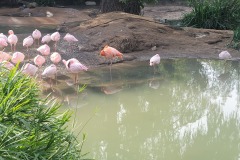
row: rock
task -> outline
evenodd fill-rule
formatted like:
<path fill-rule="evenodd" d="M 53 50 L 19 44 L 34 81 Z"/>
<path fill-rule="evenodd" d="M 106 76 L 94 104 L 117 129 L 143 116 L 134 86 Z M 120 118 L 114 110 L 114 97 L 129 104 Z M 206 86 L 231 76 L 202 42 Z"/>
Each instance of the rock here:
<path fill-rule="evenodd" d="M 85 5 L 91 6 L 95 6 L 96 4 L 96 2 L 94 1 L 87 1 L 86 0 Z"/>
<path fill-rule="evenodd" d="M 46 17 L 53 17 L 53 13 L 49 11 L 46 11 Z"/>
<path fill-rule="evenodd" d="M 158 48 L 155 46 L 154 46 L 150 49 L 153 51 L 154 51 Z"/>

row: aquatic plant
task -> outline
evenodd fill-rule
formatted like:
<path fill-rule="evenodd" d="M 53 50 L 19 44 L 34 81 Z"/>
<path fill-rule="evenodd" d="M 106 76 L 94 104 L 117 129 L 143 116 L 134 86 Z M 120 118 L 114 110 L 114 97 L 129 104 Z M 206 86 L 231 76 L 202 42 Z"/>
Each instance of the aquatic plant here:
<path fill-rule="evenodd" d="M 234 29 L 239 26 L 240 22 L 240 0 L 227 0 L 229 1 L 223 0 L 188 0 L 189 4 L 193 9 L 191 13 L 186 14 L 182 20 L 182 24 L 185 26 L 197 27 L 198 28 L 219 29 Z"/>
<path fill-rule="evenodd" d="M 71 132 L 66 129 L 66 124 L 70 117 L 70 113 L 67 111 L 61 114 L 58 113 L 58 110 L 61 105 L 56 101 L 52 99 L 43 99 L 39 97 L 40 93 L 37 83 L 31 78 L 22 74 L 16 67 L 10 71 L 0 66 L 0 159 L 17 160 L 41 159 L 70 160 L 83 159 L 84 155 L 81 154 L 82 146 L 86 136 L 84 136 L 80 143 L 75 136 Z"/>

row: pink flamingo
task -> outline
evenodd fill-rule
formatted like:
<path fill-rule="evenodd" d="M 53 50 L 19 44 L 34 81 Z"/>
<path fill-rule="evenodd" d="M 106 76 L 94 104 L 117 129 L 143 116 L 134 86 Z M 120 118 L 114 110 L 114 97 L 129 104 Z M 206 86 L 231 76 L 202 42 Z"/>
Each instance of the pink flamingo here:
<path fill-rule="evenodd" d="M 0 38 L 0 48 L 3 48 L 3 51 L 5 47 L 8 46 L 7 42 L 4 38 Z"/>
<path fill-rule="evenodd" d="M 38 67 L 32 64 L 28 63 L 25 65 L 24 66 L 22 70 L 22 73 L 26 74 L 30 76 L 34 76 L 37 72 L 38 71 Z"/>
<path fill-rule="evenodd" d="M 55 65 L 53 64 L 51 64 L 51 65 L 44 69 L 43 73 L 41 75 L 44 77 L 50 78 L 50 83 L 52 84 L 51 81 L 51 77 L 55 76 L 57 72 L 57 69 Z M 50 86 L 52 87 L 52 85 Z"/>
<path fill-rule="evenodd" d="M 41 42 L 42 43 L 49 43 L 51 40 L 51 36 L 52 35 L 48 34 L 44 36 L 43 35 Z"/>
<path fill-rule="evenodd" d="M 67 41 L 69 44 L 70 47 L 70 43 L 73 42 L 78 42 L 78 39 L 74 38 L 76 37 L 70 34 L 68 32 L 64 37 L 63 39 Z"/>
<path fill-rule="evenodd" d="M 158 54 L 154 55 L 154 56 L 150 58 L 150 62 L 149 65 L 154 67 L 154 74 L 155 72 L 155 66 L 159 64 L 160 62 L 160 58 L 159 54 Z"/>
<path fill-rule="evenodd" d="M 25 38 L 24 38 L 23 42 L 23 46 L 27 48 L 27 54 L 28 52 L 29 47 L 28 49 L 28 47 L 32 46 L 32 45 L 34 41 L 32 37 L 33 36 L 29 36 Z M 28 53 L 28 57 L 29 59 L 29 55 Z"/>
<path fill-rule="evenodd" d="M 1 38 L 5 39 L 6 43 L 8 40 L 7 36 L 2 33 L 0 33 L 0 38 Z"/>
<path fill-rule="evenodd" d="M 45 62 L 46 62 L 46 60 L 43 56 L 39 55 L 37 55 L 34 59 L 34 64 L 38 66 L 40 69 Z"/>
<path fill-rule="evenodd" d="M 12 57 L 11 61 L 16 64 L 17 63 L 19 63 L 23 61 L 25 57 L 25 55 L 23 53 L 19 52 L 15 52 Z"/>
<path fill-rule="evenodd" d="M 32 36 L 35 42 L 36 39 L 38 42 L 38 47 L 39 45 L 39 40 L 41 37 L 42 36 L 40 31 L 37 29 L 35 29 L 32 34 Z"/>
<path fill-rule="evenodd" d="M 51 40 L 55 42 L 54 49 L 55 47 L 55 51 L 56 51 L 57 43 L 60 39 L 60 35 L 59 32 L 55 32 L 51 34 Z"/>
<path fill-rule="evenodd" d="M 37 47 L 37 51 L 38 51 L 44 56 L 46 56 L 50 54 L 50 47 L 46 44 L 43 45 L 38 48 Z"/>
<path fill-rule="evenodd" d="M 219 59 L 226 59 L 224 60 L 231 59 L 232 58 L 231 54 L 227 51 L 221 51 L 223 52 L 219 53 Z"/>
<path fill-rule="evenodd" d="M 63 59 L 62 61 L 65 65 L 68 71 L 72 73 L 73 73 L 75 78 L 74 77 L 75 82 L 74 80 L 75 84 L 77 81 L 79 71 L 80 72 L 84 70 L 85 71 L 89 70 L 88 69 L 85 65 L 81 64 L 77 59 L 73 58 L 71 59 L 70 59 L 67 61 Z"/>
<path fill-rule="evenodd" d="M 7 61 L 2 61 L 4 62 L 1 62 L 5 68 L 9 69 L 10 70 L 15 67 L 11 62 Z"/>
<path fill-rule="evenodd" d="M 50 60 L 55 64 L 59 63 L 61 60 L 61 55 L 57 52 L 53 52 L 50 57 Z"/>
<path fill-rule="evenodd" d="M 0 62 L 7 61 L 11 59 L 13 57 L 9 54 L 5 52 L 1 51 L 0 51 Z"/>
<path fill-rule="evenodd" d="M 16 45 L 18 41 L 18 37 L 14 34 L 13 30 L 9 30 L 8 32 L 9 34 L 8 39 L 8 43 L 11 45 L 11 51 L 15 51 L 16 49 Z M 12 47 L 12 46 L 14 46 L 14 50 Z"/>

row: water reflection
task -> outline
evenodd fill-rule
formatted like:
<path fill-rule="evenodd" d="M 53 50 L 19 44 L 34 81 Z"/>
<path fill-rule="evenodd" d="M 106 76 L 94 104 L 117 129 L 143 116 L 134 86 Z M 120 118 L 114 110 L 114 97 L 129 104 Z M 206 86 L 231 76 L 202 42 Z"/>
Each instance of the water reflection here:
<path fill-rule="evenodd" d="M 69 103 L 65 103 L 65 108 L 77 108 L 76 113 L 74 118 L 80 125 L 88 120 L 93 114 L 97 106 L 100 110 L 97 113 L 85 127 L 83 131 L 88 134 L 87 141 L 84 146 L 85 151 L 89 151 L 92 157 L 99 160 L 126 159 L 142 159 L 146 160 L 173 159 L 238 159 L 240 154 L 240 150 L 239 146 L 240 142 L 240 128 L 239 124 L 240 120 L 239 97 L 239 62 L 223 61 L 172 59 L 174 60 L 162 60 L 158 68 L 159 73 L 154 74 L 147 62 L 138 63 L 122 64 L 112 66 L 112 82 L 109 76 L 109 68 L 102 68 L 82 74 L 82 83 L 89 86 L 82 92 L 77 92 L 77 86 L 73 85 L 58 86 L 61 93 L 59 97 L 68 97 Z"/>

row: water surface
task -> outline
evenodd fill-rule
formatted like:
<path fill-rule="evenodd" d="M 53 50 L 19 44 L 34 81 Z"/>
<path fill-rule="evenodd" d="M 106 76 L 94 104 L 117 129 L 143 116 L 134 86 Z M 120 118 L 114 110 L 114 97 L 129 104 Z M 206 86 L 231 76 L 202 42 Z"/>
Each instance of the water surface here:
<path fill-rule="evenodd" d="M 239 86 L 239 62 L 189 59 L 175 59 L 171 60 L 161 60 L 161 64 L 154 69 L 148 66 L 148 62 L 138 62 L 114 65 L 110 73 L 109 67 L 104 67 L 84 73 L 80 73 L 80 88 L 83 84 L 87 84 L 87 88 L 80 93 L 77 93 L 77 85 L 68 86 L 65 82 L 71 82 L 63 79 L 59 85 L 59 89 L 55 89 L 54 95 L 62 99 L 64 103 L 63 109 L 70 109 L 74 112 L 72 121 L 69 125 L 75 125 L 72 129 L 77 135 L 80 131 L 79 141 L 83 132 L 87 134 L 87 139 L 84 145 L 84 151 L 91 153 L 87 156 L 99 160 L 152 160 L 169 159 L 198 160 L 209 159 L 214 160 L 239 159 L 240 153 L 240 133 Z"/>

